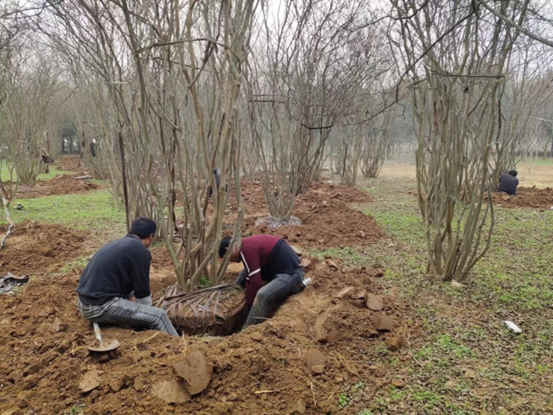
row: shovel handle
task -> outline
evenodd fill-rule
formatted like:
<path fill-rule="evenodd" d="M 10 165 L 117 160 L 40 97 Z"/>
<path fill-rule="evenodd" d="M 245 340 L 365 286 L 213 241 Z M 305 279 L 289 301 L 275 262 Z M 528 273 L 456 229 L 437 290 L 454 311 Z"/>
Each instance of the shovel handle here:
<path fill-rule="evenodd" d="M 101 332 L 100 328 L 98 324 L 99 323 L 94 322 L 93 324 L 95 336 L 99 343 L 101 348 L 105 347 L 103 345 L 103 344 Z"/>

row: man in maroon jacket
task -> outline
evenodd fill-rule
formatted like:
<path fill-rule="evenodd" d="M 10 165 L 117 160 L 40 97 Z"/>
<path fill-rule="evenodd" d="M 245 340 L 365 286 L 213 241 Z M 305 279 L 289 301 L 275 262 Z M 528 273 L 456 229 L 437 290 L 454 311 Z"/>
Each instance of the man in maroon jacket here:
<path fill-rule="evenodd" d="M 261 323 L 266 320 L 271 310 L 281 305 L 290 295 L 295 294 L 303 290 L 304 269 L 298 256 L 286 241 L 278 237 L 267 235 L 258 235 L 242 239 L 241 245 L 232 247 L 230 261 L 235 262 L 242 261 L 244 268 L 235 283 L 245 287 L 246 293 L 247 305 L 249 312 L 244 328 L 250 325 Z M 229 248 L 231 237 L 222 239 L 219 249 L 219 257 L 223 258 Z"/>

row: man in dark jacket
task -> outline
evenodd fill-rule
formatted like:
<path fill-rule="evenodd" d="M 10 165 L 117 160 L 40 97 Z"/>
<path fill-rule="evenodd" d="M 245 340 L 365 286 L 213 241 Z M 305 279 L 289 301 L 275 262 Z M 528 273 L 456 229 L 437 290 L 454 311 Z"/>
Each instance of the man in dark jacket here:
<path fill-rule="evenodd" d="M 249 312 L 244 328 L 250 325 L 257 324 L 265 321 L 271 310 L 279 306 L 291 295 L 302 291 L 304 287 L 303 281 L 305 274 L 298 256 L 286 241 L 278 237 L 267 235 L 258 235 L 242 239 L 241 245 L 232 247 L 230 261 L 235 262 L 243 261 L 244 269 L 236 281 L 241 286 L 245 287 L 247 304 Z M 219 257 L 223 258 L 229 248 L 231 237 L 222 239 L 219 250 Z"/>
<path fill-rule="evenodd" d="M 150 219 L 142 217 L 133 221 L 129 234 L 123 238 L 110 242 L 103 247 L 94 255 L 81 275 L 77 291 L 79 295 L 79 308 L 83 316 L 88 320 L 98 323 L 107 323 L 163 331 L 174 336 L 178 336 L 165 311 L 159 308 L 153 307 L 149 285 L 149 275 L 151 256 L 148 247 L 152 244 L 154 235 L 156 231 L 156 223 Z"/>
<path fill-rule="evenodd" d="M 515 195 L 516 191 L 519 181 L 516 177 L 517 175 L 517 170 L 511 170 L 506 174 L 502 174 L 499 179 L 499 183 L 498 192 L 502 192 L 506 193 L 510 195 Z"/>

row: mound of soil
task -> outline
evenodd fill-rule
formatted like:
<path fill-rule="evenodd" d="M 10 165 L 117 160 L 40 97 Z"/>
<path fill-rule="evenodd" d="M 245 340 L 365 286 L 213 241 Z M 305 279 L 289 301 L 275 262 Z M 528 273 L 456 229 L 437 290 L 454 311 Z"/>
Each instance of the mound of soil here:
<path fill-rule="evenodd" d="M 17 197 L 22 199 L 31 198 L 35 198 L 43 196 L 74 194 L 85 193 L 102 188 L 102 186 L 96 183 L 90 181 L 78 180 L 76 179 L 77 175 L 60 175 L 48 180 L 44 180 L 38 181 L 34 187 L 26 186 L 20 186 L 18 190 Z"/>
<path fill-rule="evenodd" d="M 30 274 L 37 275 L 44 275 L 59 269 L 80 255 L 85 238 L 82 231 L 77 231 L 56 225 L 41 224 L 27 221 L 16 225 L 14 230 L 7 239 L 4 247 L 0 252 L 0 270 L 4 273 L 10 272 L 17 276 Z M 0 226 L 0 239 L 6 233 L 6 226 Z"/>
<path fill-rule="evenodd" d="M 55 166 L 60 170 L 68 171 L 80 174 L 86 173 L 87 168 L 82 160 L 79 156 L 64 156 L 55 162 Z"/>
<path fill-rule="evenodd" d="M 103 337 L 108 341 L 116 338 L 122 346 L 110 355 L 90 355 L 85 346 L 95 344 L 92 328 L 78 313 L 75 291 L 80 271 L 65 276 L 37 278 L 31 281 L 23 294 L 0 298 L 0 373 L 3 383 L 0 393 L 0 410 L 17 409 L 24 413 L 61 413 L 83 403 L 88 414 L 123 413 L 208 413 L 212 414 L 233 413 L 326 413 L 339 411 L 338 395 L 351 386 L 363 382 L 364 392 L 370 394 L 390 384 L 395 374 L 370 360 L 370 351 L 382 346 L 391 351 L 401 347 L 405 323 L 401 317 L 408 310 L 392 298 L 384 298 L 382 311 L 374 312 L 363 306 L 359 293 L 375 292 L 371 270 L 346 271 L 320 261 L 308 274 L 314 281 L 305 291 L 290 298 L 270 321 L 225 338 L 199 337 L 173 338 L 163 333 L 133 331 L 123 328 L 102 326 Z M 205 370 L 195 373 L 175 364 L 198 351 L 205 357 Z M 383 314 L 396 323 L 391 332 L 378 329 Z M 335 295 L 347 285 L 352 285 L 354 294 L 340 299 Z M 356 414 L 360 409 L 352 401 L 347 408 Z M 194 395 L 191 388 L 201 384 L 202 392 Z"/>
<path fill-rule="evenodd" d="M 540 189 L 533 187 L 534 188 L 518 187 L 516 196 L 511 196 L 504 193 L 497 192 L 492 194 L 492 200 L 495 206 L 510 208 L 516 208 L 523 207 L 547 210 L 551 209 L 553 206 L 553 189 L 550 188 Z"/>
<path fill-rule="evenodd" d="M 310 247 L 327 248 L 353 246 L 357 246 L 373 242 L 385 236 L 372 217 L 364 214 L 349 204 L 358 203 L 366 203 L 371 201 L 370 196 L 361 190 L 343 185 L 337 185 L 326 182 L 321 182 L 313 185 L 306 194 L 300 195 L 296 200 L 294 213 L 302 222 L 303 226 L 284 226 L 274 230 L 267 226 L 255 226 L 256 220 L 267 214 L 265 199 L 261 185 L 257 183 L 243 185 L 242 195 L 244 204 L 245 215 L 242 230 L 244 236 L 262 233 L 280 235 L 292 243 Z M 236 204 L 231 201 L 231 208 L 235 208 Z M 227 221 L 230 227 L 231 222 Z"/>
<path fill-rule="evenodd" d="M 413 312 L 392 297 L 380 295 L 376 278 L 382 275 L 381 270 L 348 267 L 338 261 L 319 261 L 313 257 L 306 273 L 313 281 L 304 291 L 289 298 L 269 321 L 226 337 L 194 337 L 174 338 L 162 333 L 101 326 L 105 341 L 117 339 L 121 345 L 118 350 L 107 355 L 91 354 L 85 347 L 96 343 L 91 325 L 79 315 L 75 290 L 81 270 L 76 267 L 63 276 L 48 275 L 45 270 L 54 269 L 76 257 L 84 241 L 80 234 L 58 227 L 28 223 L 18 227 L 1 254 L 0 268 L 20 274 L 35 270 L 45 276 L 32 279 L 22 293 L 0 297 L 0 412 L 12 410 L 24 413 L 63 413 L 84 406 L 89 414 L 122 413 L 183 413 L 220 414 L 226 413 L 301 414 L 333 413 L 340 410 L 338 396 L 356 385 L 363 385 L 363 394 L 373 395 L 379 389 L 387 388 L 399 373 L 374 362 L 383 346 L 400 359 L 408 359 L 408 353 L 400 353 L 406 327 L 417 329 L 405 316 Z M 306 225 L 275 231 L 304 246 L 328 246 L 361 245 L 382 236 L 373 219 L 350 207 L 348 203 L 369 201 L 368 195 L 353 189 L 321 183 L 299 198 L 295 212 Z M 165 249 L 157 248 L 153 251 L 152 290 L 155 298 L 169 279 L 174 284 L 172 265 Z M 246 214 L 250 216 L 267 213 L 260 185 L 244 188 Z M 366 408 L 352 400 L 348 403 L 348 412 L 356 413 Z M 245 224 L 253 234 L 268 230 L 255 228 L 249 217 Z M 232 264 L 228 274 L 236 274 L 240 270 Z"/>

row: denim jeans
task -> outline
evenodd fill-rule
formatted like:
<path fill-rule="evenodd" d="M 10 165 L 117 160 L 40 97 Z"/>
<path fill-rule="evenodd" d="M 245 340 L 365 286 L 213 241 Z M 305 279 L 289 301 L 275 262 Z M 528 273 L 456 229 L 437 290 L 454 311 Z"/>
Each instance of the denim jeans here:
<path fill-rule="evenodd" d="M 301 292 L 305 288 L 303 281 L 305 274 L 303 267 L 299 267 L 293 274 L 277 274 L 274 279 L 265 285 L 258 291 L 251 309 L 245 322 L 244 327 L 261 323 L 266 320 L 271 311 L 278 307 L 291 295 Z M 243 270 L 240 274 L 235 283 L 244 287 L 246 280 L 246 274 Z"/>
<path fill-rule="evenodd" d="M 165 310 L 145 304 L 144 299 L 139 300 L 135 303 L 122 298 L 115 298 L 102 305 L 88 305 L 82 304 L 79 300 L 79 308 L 84 318 L 92 322 L 101 323 L 105 323 L 124 326 L 129 326 L 133 328 L 142 328 L 161 331 L 165 332 L 173 336 L 179 336 L 169 319 Z M 147 303 L 151 304 L 151 299 Z"/>

